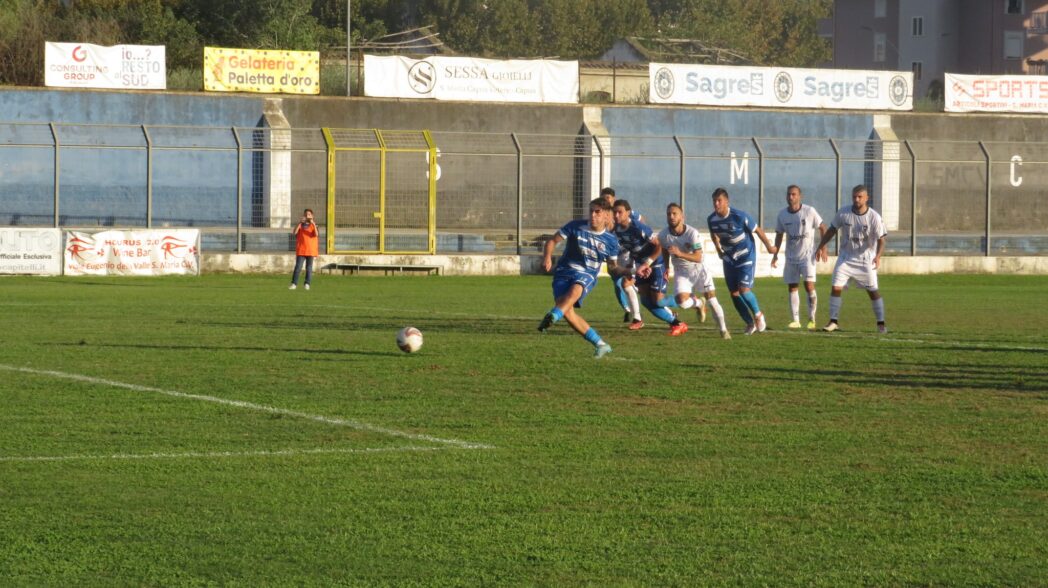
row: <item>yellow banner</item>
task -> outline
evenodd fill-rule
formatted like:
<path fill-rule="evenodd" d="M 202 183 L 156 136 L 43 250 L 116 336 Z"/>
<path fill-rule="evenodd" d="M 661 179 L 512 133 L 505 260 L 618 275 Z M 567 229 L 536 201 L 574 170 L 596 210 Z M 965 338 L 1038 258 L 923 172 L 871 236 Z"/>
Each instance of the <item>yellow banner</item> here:
<path fill-rule="evenodd" d="M 210 91 L 307 94 L 320 94 L 319 52 L 220 48 L 204 47 L 204 90 Z"/>

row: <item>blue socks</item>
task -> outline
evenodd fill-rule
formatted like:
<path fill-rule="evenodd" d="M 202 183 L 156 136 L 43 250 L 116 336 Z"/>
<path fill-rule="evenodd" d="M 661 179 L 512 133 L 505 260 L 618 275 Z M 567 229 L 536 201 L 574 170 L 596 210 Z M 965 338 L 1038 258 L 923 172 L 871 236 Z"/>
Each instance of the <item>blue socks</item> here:
<path fill-rule="evenodd" d="M 620 277 L 613 280 L 615 293 L 623 309 L 630 309 L 629 300 L 622 285 L 624 278 Z"/>
<path fill-rule="evenodd" d="M 731 299 L 738 313 L 747 325 L 753 324 L 754 319 L 750 313 L 750 310 L 748 306 L 741 296 L 736 296 L 732 295 Z"/>
<path fill-rule="evenodd" d="M 602 340 L 598 333 L 591 327 L 584 335 L 585 340 L 596 346 L 600 344 Z"/>
<path fill-rule="evenodd" d="M 564 316 L 562 311 L 559 308 L 555 307 L 548 313 L 552 316 L 554 322 L 561 320 Z"/>
<path fill-rule="evenodd" d="M 746 292 L 741 294 L 740 297 L 744 300 L 745 304 L 755 318 L 761 311 L 756 297 L 751 290 Z"/>
<path fill-rule="evenodd" d="M 657 307 L 665 308 L 669 308 L 678 307 L 678 304 L 674 296 L 665 296 L 656 303 Z"/>
<path fill-rule="evenodd" d="M 657 305 L 649 300 L 645 300 L 643 303 L 654 316 L 668 323 L 672 324 L 676 319 L 673 313 L 665 308 Z"/>

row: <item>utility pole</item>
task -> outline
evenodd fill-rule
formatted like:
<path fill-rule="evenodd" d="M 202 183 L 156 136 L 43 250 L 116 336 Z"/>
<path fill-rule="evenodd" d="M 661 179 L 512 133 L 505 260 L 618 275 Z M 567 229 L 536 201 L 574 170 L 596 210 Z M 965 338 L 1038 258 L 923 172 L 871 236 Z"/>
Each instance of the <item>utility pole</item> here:
<path fill-rule="evenodd" d="M 346 21 L 346 35 L 347 39 L 346 64 L 346 95 L 347 97 L 351 96 L 351 0 L 347 0 L 346 5 L 347 12 Z"/>

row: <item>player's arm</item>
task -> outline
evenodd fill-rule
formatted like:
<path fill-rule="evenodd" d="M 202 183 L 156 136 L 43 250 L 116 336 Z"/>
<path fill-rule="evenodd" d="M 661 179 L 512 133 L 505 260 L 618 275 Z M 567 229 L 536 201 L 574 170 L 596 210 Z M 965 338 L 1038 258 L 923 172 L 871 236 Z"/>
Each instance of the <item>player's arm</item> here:
<path fill-rule="evenodd" d="M 723 259 L 724 254 L 720 244 L 719 239 L 716 233 L 712 231 L 711 227 L 710 234 L 711 240 L 714 246 L 716 251 L 719 258 Z"/>
<path fill-rule="evenodd" d="M 820 235 L 820 246 L 816 248 L 816 261 L 828 261 L 828 253 L 826 245 L 824 243 L 828 241 L 825 237 L 827 233 L 827 229 L 824 223 L 820 223 L 818 227 Z"/>
<path fill-rule="evenodd" d="M 552 254 L 557 244 L 564 240 L 564 238 L 558 231 L 552 239 L 547 240 L 544 245 L 543 258 L 543 270 L 548 273 L 552 267 Z"/>
<path fill-rule="evenodd" d="M 875 256 L 873 260 L 873 265 L 874 269 L 879 269 L 882 254 L 886 241 L 886 235 L 882 235 L 877 241 L 876 247 Z"/>
<path fill-rule="evenodd" d="M 765 246 L 768 252 L 775 254 L 778 252 L 777 246 L 773 246 L 763 230 L 760 226 L 755 226 L 753 232 L 758 236 L 761 241 Z"/>
<path fill-rule="evenodd" d="M 637 269 L 637 275 L 642 278 L 646 278 L 651 272 L 651 267 L 662 253 L 662 247 L 660 242 L 656 239 L 649 240 L 649 245 L 652 247 L 644 258 L 641 259 Z"/>
<path fill-rule="evenodd" d="M 784 237 L 784 232 L 777 229 L 774 247 L 775 250 L 771 262 L 771 267 L 776 267 L 777 265 L 778 252 Z"/>
<path fill-rule="evenodd" d="M 631 270 L 627 267 L 619 266 L 616 259 L 612 258 L 608 258 L 606 261 L 608 272 L 613 278 L 624 277 L 629 277 L 631 274 Z"/>

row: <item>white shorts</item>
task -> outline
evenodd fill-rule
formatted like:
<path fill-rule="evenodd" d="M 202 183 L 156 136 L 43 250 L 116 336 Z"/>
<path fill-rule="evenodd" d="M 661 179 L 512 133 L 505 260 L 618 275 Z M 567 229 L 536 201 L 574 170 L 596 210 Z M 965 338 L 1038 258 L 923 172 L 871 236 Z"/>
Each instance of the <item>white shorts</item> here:
<path fill-rule="evenodd" d="M 709 292 L 714 290 L 714 285 L 713 278 L 702 264 L 697 267 L 684 271 L 678 271 L 674 276 L 674 290 L 676 294 L 689 292 L 690 293 L 696 292 L 703 293 Z"/>
<path fill-rule="evenodd" d="M 849 280 L 854 281 L 856 285 L 869 291 L 874 291 L 878 290 L 878 277 L 872 262 L 860 259 L 844 260 L 839 257 L 832 276 L 832 286 L 836 288 L 844 287 L 848 284 Z"/>
<path fill-rule="evenodd" d="M 798 284 L 802 282 L 816 282 L 816 263 L 812 260 L 796 262 L 796 263 L 787 261 L 784 266 L 783 271 L 783 279 L 786 284 Z"/>

